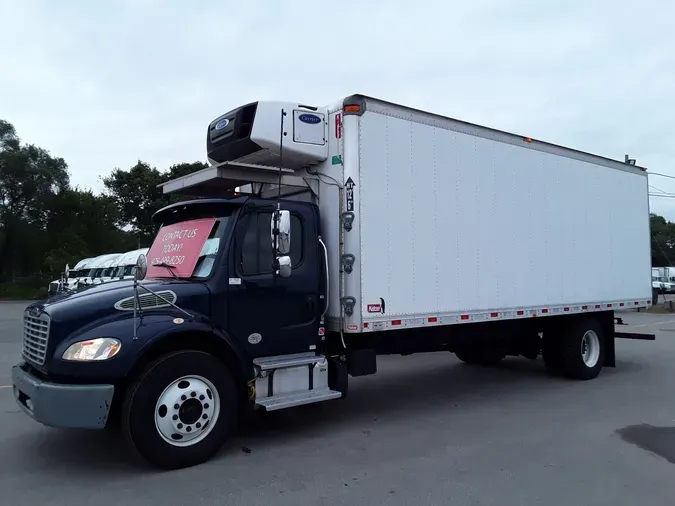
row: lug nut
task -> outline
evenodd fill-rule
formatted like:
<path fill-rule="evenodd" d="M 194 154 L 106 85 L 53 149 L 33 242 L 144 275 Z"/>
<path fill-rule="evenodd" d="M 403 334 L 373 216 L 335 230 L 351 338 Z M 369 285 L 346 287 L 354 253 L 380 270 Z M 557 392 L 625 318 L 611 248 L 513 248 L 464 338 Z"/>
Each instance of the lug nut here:
<path fill-rule="evenodd" d="M 206 420 L 208 417 L 208 415 L 207 414 L 203 414 L 202 417 L 202 419 Z"/>
<path fill-rule="evenodd" d="M 197 428 L 201 428 L 201 423 L 199 422 L 197 422 L 196 425 Z"/>
<path fill-rule="evenodd" d="M 192 428 L 191 426 L 187 426 L 186 430 L 187 432 L 191 432 Z"/>
<path fill-rule="evenodd" d="M 205 396 L 204 395 L 200 395 L 199 398 L 199 400 L 203 401 L 205 398 Z"/>
<path fill-rule="evenodd" d="M 185 401 L 187 398 L 187 396 L 186 395 L 182 395 L 181 398 L 181 400 Z"/>
<path fill-rule="evenodd" d="M 174 409 L 178 410 L 180 407 L 180 405 L 179 404 L 175 404 L 174 407 Z"/>
<path fill-rule="evenodd" d="M 207 403 L 205 403 L 204 406 L 205 409 L 209 409 L 209 404 Z"/>
<path fill-rule="evenodd" d="M 178 429 L 182 429 L 183 428 L 183 424 L 182 423 L 178 423 L 177 426 Z"/>
<path fill-rule="evenodd" d="M 190 395 L 192 396 L 190 397 L 196 397 L 196 392 L 192 391 Z"/>
<path fill-rule="evenodd" d="M 178 420 L 178 415 L 173 415 L 172 419 L 175 421 Z"/>

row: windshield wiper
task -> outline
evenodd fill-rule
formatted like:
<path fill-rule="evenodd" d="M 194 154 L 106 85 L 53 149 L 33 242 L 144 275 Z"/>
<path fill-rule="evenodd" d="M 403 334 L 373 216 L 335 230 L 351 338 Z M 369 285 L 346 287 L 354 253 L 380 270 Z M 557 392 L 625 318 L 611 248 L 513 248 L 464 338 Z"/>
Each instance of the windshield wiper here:
<path fill-rule="evenodd" d="M 162 263 L 151 264 L 154 266 L 160 267 L 164 267 L 168 269 L 171 274 L 172 274 L 173 278 L 177 278 L 177 275 L 172 271 L 177 268 L 173 265 L 171 265 L 162 262 Z"/>

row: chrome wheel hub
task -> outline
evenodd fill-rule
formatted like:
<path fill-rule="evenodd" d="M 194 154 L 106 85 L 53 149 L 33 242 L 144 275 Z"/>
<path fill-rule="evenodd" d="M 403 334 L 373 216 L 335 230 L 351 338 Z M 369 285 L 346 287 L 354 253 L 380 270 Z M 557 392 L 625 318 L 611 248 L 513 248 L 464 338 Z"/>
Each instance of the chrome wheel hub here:
<path fill-rule="evenodd" d="M 164 440 L 174 446 L 188 446 L 196 444 L 203 440 L 213 428 L 218 418 L 220 411 L 220 401 L 217 390 L 209 380 L 200 376 L 186 376 L 176 380 L 166 387 L 157 401 L 154 414 L 156 428 Z"/>

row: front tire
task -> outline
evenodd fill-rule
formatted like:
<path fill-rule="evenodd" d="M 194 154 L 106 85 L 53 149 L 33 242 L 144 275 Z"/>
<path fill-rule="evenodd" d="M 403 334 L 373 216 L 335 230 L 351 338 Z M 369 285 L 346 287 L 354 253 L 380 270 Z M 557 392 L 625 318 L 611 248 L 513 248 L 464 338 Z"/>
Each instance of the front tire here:
<path fill-rule="evenodd" d="M 224 364 L 213 355 L 199 351 L 178 351 L 161 357 L 149 365 L 127 392 L 122 409 L 122 426 L 127 439 L 139 454 L 152 465 L 164 469 L 176 469 L 190 467 L 207 461 L 219 450 L 235 428 L 238 411 L 237 391 L 234 380 Z"/>

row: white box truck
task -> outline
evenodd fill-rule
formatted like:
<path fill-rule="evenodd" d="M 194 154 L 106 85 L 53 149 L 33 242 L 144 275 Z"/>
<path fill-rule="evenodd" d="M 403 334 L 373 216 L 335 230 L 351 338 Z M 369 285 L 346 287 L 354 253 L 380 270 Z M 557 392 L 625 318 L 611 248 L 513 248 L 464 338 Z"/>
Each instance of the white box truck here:
<path fill-rule="evenodd" d="M 106 285 L 36 303 L 27 308 L 23 361 L 12 370 L 17 402 L 34 419 L 49 426 L 99 428 L 118 418 L 132 446 L 152 464 L 170 469 L 201 463 L 215 453 L 232 432 L 241 413 L 250 407 L 275 410 L 347 396 L 348 378 L 377 372 L 377 355 L 451 351 L 468 364 L 495 365 L 506 356 L 542 357 L 549 371 L 582 380 L 595 378 L 604 366 L 615 366 L 615 337 L 653 340 L 654 336 L 615 332 L 615 311 L 651 306 L 648 186 L 644 168 L 355 94 L 325 108 L 287 102 L 256 102 L 233 109 L 212 121 L 207 131 L 208 168 L 165 183 L 162 190 L 198 197 L 168 206 L 154 215 L 160 229 L 149 252 L 139 257 L 135 280 Z"/>

